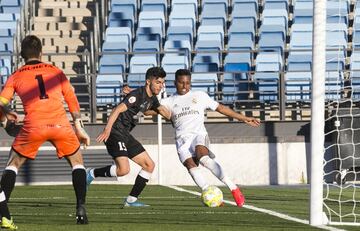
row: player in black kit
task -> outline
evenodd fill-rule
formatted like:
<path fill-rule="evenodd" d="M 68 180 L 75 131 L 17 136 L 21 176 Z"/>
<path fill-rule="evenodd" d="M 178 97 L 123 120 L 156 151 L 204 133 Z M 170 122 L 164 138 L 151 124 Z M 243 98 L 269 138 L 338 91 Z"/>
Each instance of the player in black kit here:
<path fill-rule="evenodd" d="M 136 126 L 136 119 L 133 118 L 140 112 L 150 111 L 155 111 L 167 118 L 169 117 L 168 112 L 159 102 L 156 96 L 160 93 L 164 85 L 166 73 L 161 67 L 154 67 L 147 70 L 146 75 L 146 82 L 145 86 L 139 88 L 126 95 L 125 99 L 111 112 L 106 126 L 104 130 L 97 138 L 97 142 L 105 142 L 108 153 L 113 157 L 115 164 L 100 168 L 90 169 L 87 170 L 87 182 L 88 186 L 96 177 L 110 177 L 123 176 L 129 173 L 130 169 L 129 164 L 129 158 L 142 167 L 135 181 L 135 183 L 129 195 L 124 202 L 124 207 L 135 206 L 137 207 L 148 206 L 136 200 L 145 187 L 154 169 L 155 164 L 144 148 L 130 133 L 132 129 Z"/>

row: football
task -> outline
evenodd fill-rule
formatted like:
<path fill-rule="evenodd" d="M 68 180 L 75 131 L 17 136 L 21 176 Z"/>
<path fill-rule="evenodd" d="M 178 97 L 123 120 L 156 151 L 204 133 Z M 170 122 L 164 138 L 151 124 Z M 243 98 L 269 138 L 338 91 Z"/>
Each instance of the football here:
<path fill-rule="evenodd" d="M 223 194 L 221 190 L 218 187 L 214 186 L 209 186 L 202 191 L 201 197 L 202 201 L 206 206 L 211 207 L 218 207 L 223 205 Z"/>

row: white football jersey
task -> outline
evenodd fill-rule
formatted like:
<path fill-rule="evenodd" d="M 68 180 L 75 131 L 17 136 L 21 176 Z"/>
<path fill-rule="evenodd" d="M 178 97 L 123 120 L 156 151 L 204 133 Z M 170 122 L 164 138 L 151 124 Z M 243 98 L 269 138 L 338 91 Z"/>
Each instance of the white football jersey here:
<path fill-rule="evenodd" d="M 178 95 L 177 93 L 165 99 L 161 100 L 161 104 L 167 108 L 171 113 L 171 120 L 176 130 L 176 136 L 177 138 L 185 135 L 197 133 L 202 133 L 206 134 L 207 132 L 204 125 L 204 111 L 207 109 L 216 110 L 219 104 L 219 103 L 210 98 L 205 92 L 199 91 L 190 91 L 184 95 Z"/>

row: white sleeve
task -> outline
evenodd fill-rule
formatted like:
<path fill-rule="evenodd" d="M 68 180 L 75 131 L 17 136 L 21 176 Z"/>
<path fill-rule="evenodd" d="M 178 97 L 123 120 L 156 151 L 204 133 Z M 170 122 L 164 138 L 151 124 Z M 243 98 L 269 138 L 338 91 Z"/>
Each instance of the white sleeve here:
<path fill-rule="evenodd" d="M 160 104 L 164 106 L 164 107 L 170 111 L 171 111 L 172 105 L 171 101 L 171 97 L 167 97 L 169 98 L 165 98 L 161 99 Z"/>
<path fill-rule="evenodd" d="M 208 94 L 204 92 L 201 92 L 200 90 L 200 96 L 203 102 L 203 104 L 207 109 L 211 109 L 211 110 L 215 111 L 219 105 L 220 104 L 216 101 L 210 98 Z"/>

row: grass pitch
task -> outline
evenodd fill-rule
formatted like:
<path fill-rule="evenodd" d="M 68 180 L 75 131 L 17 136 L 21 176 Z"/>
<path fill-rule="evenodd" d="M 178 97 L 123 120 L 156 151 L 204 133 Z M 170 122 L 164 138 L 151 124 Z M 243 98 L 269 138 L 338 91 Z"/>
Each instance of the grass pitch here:
<path fill-rule="evenodd" d="M 307 225 L 282 219 L 255 211 L 226 204 L 223 208 L 208 208 L 203 206 L 199 197 L 183 192 L 179 192 L 163 186 L 147 186 L 140 200 L 152 206 L 145 208 L 131 208 L 119 209 L 125 197 L 129 192 L 131 186 L 119 185 L 91 185 L 87 195 L 87 209 L 90 225 L 75 225 L 75 198 L 72 186 L 17 186 L 12 194 L 11 200 L 9 205 L 16 224 L 19 226 L 19 230 L 34 231 L 63 230 L 70 231 L 74 230 L 99 231 L 114 231 L 118 230 L 127 231 L 142 230 L 140 231 L 185 230 L 208 231 L 217 230 L 320 230 Z M 308 189 L 296 187 L 244 187 L 243 191 L 247 199 L 246 204 L 268 209 L 302 219 L 308 219 Z M 233 200 L 228 189 L 222 188 L 225 199 Z M 183 187 L 187 189 L 198 191 L 197 187 Z M 356 230 L 356 227 L 340 227 L 349 230 Z"/>

